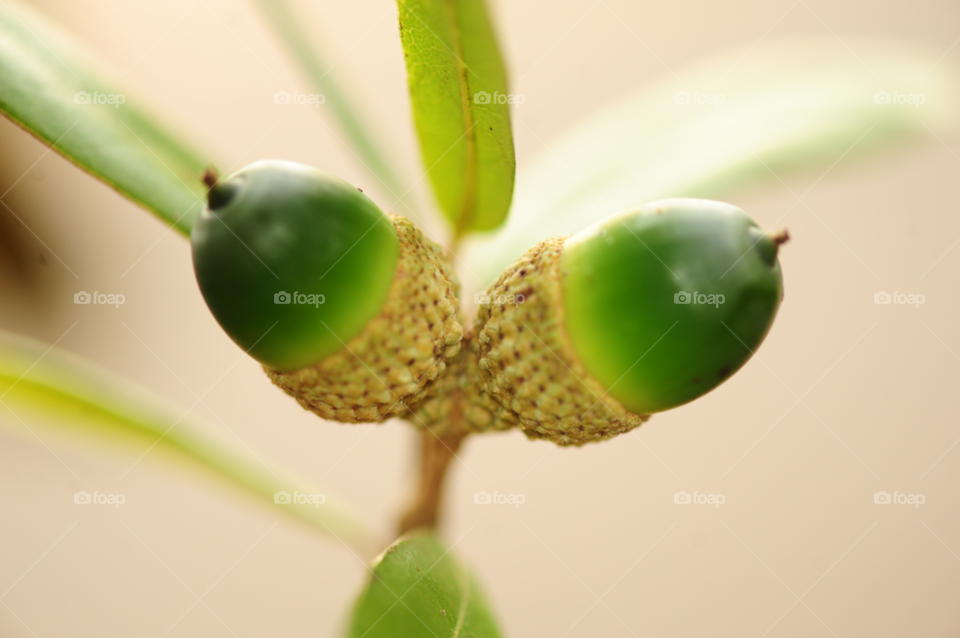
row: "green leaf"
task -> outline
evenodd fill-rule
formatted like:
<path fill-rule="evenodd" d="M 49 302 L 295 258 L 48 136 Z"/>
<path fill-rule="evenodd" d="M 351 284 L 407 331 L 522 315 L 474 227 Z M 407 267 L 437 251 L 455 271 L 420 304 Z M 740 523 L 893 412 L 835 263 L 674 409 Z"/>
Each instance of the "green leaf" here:
<path fill-rule="evenodd" d="M 424 533 L 415 533 L 397 541 L 373 562 L 371 577 L 355 606 L 349 632 L 350 638 L 459 638 L 493 638 L 501 635 L 474 578 L 455 561 L 434 536 Z"/>
<path fill-rule="evenodd" d="M 484 2 L 480 0 L 398 0 L 401 40 L 405 55 L 413 113 L 424 162 L 438 202 L 459 236 L 465 232 L 490 230 L 499 226 L 505 218 L 512 198 L 516 162 L 510 125 L 510 105 L 498 101 L 508 99 L 506 75 Z"/>
<path fill-rule="evenodd" d="M 185 235 L 189 235 L 194 218 L 201 208 L 206 189 L 200 180 L 207 163 L 188 147 L 167 132 L 141 109 L 138 101 L 116 82 L 108 82 L 96 69 L 101 65 L 67 35 L 33 11 L 13 0 L 5 0 L 0 6 L 0 112 L 82 169 L 105 182 L 122 194 L 151 211 Z M 102 97 L 112 103 L 93 103 Z"/>
<path fill-rule="evenodd" d="M 520 168 L 515 199 L 507 225 L 498 232 L 472 239 L 461 251 L 466 266 L 487 284 L 526 250 L 549 236 L 573 234 L 619 210 L 666 197 L 699 197 L 725 200 L 758 183 L 777 183 L 789 169 L 815 169 L 815 178 L 832 168 L 835 174 L 855 161 L 873 157 L 908 140 L 925 139 L 936 145 L 933 135 L 956 129 L 960 115 L 960 73 L 939 55 L 898 41 L 806 37 L 759 45 L 744 53 L 742 48 L 729 55 L 711 55 L 708 60 L 677 71 L 680 79 L 669 76 L 601 109 L 554 140 L 534 160 Z M 875 93 L 924 94 L 923 105 L 875 103 Z M 709 95 L 724 96 L 723 104 L 695 104 L 694 98 L 710 101 Z M 791 214 L 805 214 L 802 203 Z"/>
<path fill-rule="evenodd" d="M 126 453 L 131 462 L 162 462 L 174 470 L 192 472 L 200 477 L 233 487 L 267 506 L 278 515 L 293 516 L 321 533 L 333 536 L 364 551 L 372 549 L 372 541 L 364 526 L 328 498 L 320 505 L 277 504 L 274 496 L 284 490 L 289 494 L 324 494 L 319 488 L 276 470 L 251 452 L 243 452 L 207 433 L 211 428 L 180 409 L 172 408 L 152 394 L 80 358 L 38 341 L 0 331 L 0 425 L 30 440 L 56 438 Z"/>
<path fill-rule="evenodd" d="M 303 72 L 324 95 L 326 105 L 330 106 L 343 129 L 351 140 L 361 163 L 382 182 L 386 190 L 398 199 L 406 190 L 385 158 L 389 156 L 376 141 L 378 137 L 363 121 L 362 114 L 337 81 L 329 66 L 325 64 L 311 39 L 316 40 L 315 28 L 308 35 L 302 16 L 297 16 L 288 0 L 257 0 L 257 4 L 277 35 L 279 40 L 288 50 Z"/>

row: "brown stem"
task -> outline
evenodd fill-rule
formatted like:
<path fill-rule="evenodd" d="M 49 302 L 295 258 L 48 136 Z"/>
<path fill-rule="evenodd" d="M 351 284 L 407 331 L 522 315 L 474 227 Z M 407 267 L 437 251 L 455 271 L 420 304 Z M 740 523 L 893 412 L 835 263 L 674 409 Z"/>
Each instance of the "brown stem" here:
<path fill-rule="evenodd" d="M 215 169 L 208 167 L 204 172 L 202 176 L 202 180 L 209 190 L 214 187 L 218 181 L 219 177 Z"/>
<path fill-rule="evenodd" d="M 441 438 L 425 429 L 421 431 L 421 450 L 419 483 L 413 502 L 402 517 L 399 526 L 399 534 L 402 535 L 414 529 L 423 527 L 432 529 L 436 527 L 440 502 L 442 498 L 443 484 L 447 469 L 467 433 L 451 434 Z"/>
<path fill-rule="evenodd" d="M 778 247 L 786 242 L 791 238 L 786 228 L 785 228 L 770 234 L 770 237 L 774 244 Z"/>

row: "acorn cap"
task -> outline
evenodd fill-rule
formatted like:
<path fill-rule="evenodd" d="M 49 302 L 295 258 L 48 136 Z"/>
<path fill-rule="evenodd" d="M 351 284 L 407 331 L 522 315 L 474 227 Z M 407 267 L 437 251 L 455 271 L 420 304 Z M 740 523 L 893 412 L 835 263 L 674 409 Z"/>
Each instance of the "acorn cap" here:
<path fill-rule="evenodd" d="M 204 178 L 210 187 L 207 206 L 196 220 L 191 237 L 195 274 L 205 300 L 220 326 L 239 346 L 267 367 L 285 372 L 310 366 L 342 350 L 383 308 L 396 273 L 400 249 L 398 236 L 391 221 L 369 198 L 339 178 L 304 165 L 285 161 L 259 161 L 218 182 L 209 171 Z"/>
<path fill-rule="evenodd" d="M 505 270 L 487 292 L 479 310 L 476 324 L 478 351 L 478 368 L 481 390 L 511 412 L 520 429 L 530 438 L 543 438 L 564 446 L 603 440 L 637 427 L 650 417 L 632 413 L 606 391 L 584 368 L 573 351 L 565 332 L 559 270 L 561 252 L 566 238 L 556 236 L 536 246 Z M 511 420 L 500 417 L 493 423 L 506 423 Z"/>
<path fill-rule="evenodd" d="M 405 217 L 391 217 L 399 239 L 400 254 L 395 276 L 385 303 L 378 314 L 338 352 L 313 365 L 287 372 L 265 369 L 272 381 L 293 397 L 305 408 L 324 418 L 348 423 L 377 422 L 393 416 L 403 416 L 425 399 L 445 373 L 447 361 L 457 356 L 463 331 L 457 320 L 457 305 L 451 271 L 443 259 L 439 246 L 427 239 Z"/>

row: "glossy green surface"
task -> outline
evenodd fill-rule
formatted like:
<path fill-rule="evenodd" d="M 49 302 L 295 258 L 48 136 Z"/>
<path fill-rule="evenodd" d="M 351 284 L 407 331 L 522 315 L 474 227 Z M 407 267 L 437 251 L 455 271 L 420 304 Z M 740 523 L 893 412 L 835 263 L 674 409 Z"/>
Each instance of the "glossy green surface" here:
<path fill-rule="evenodd" d="M 289 371 L 312 365 L 343 348 L 383 306 L 394 278 L 399 252 L 398 238 L 391 222 L 369 198 L 339 178 L 298 163 L 271 160 L 254 163 L 220 182 L 211 191 L 210 200 L 215 209 L 204 208 L 192 231 L 193 260 L 198 283 L 209 308 L 226 333 L 255 359 L 276 370 Z"/>
<path fill-rule="evenodd" d="M 666 410 L 694 400 L 726 380 L 748 360 L 767 334 L 782 297 L 782 278 L 775 245 L 742 210 L 728 204 L 704 200 L 674 199 L 650 203 L 614 216 L 579 233 L 565 244 L 560 262 L 566 326 L 574 349 L 589 372 L 617 399 L 634 413 L 645 414 Z"/>
<path fill-rule="evenodd" d="M 371 577 L 355 606 L 348 634 L 349 638 L 434 638 L 443 637 L 466 638 L 497 638 L 500 633 L 474 578 L 455 560 L 449 551 L 431 534 L 415 532 L 411 537 L 399 540 L 374 561 Z"/>

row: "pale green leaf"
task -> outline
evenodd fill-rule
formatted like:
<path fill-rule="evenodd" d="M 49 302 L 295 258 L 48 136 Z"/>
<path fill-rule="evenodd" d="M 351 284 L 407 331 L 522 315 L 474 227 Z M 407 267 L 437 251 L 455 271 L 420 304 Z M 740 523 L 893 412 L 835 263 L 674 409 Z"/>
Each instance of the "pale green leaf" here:
<path fill-rule="evenodd" d="M 557 138 L 532 161 L 520 167 L 514 202 L 507 225 L 498 232 L 472 239 L 461 252 L 469 270 L 488 283 L 529 248 L 549 236 L 573 234 L 611 214 L 631 206 L 666 197 L 700 197 L 725 200 L 757 182 L 776 183 L 789 169 L 812 168 L 818 177 L 839 162 L 833 172 L 911 139 L 925 139 L 936 145 L 935 136 L 956 129 L 960 115 L 960 73 L 937 53 L 896 41 L 805 37 L 760 44 L 748 51 L 742 48 L 675 71 L 680 79 L 669 76 L 601 109 Z M 875 102 L 875 94 L 894 96 L 924 95 L 921 105 Z"/>
<path fill-rule="evenodd" d="M 0 331 L 0 426 L 33 441 L 55 439 L 106 449 L 130 459 L 130 463 L 161 463 L 165 466 L 236 488 L 268 507 L 279 516 L 293 516 L 321 533 L 334 536 L 364 551 L 370 551 L 372 541 L 364 526 L 315 486 L 277 470 L 274 465 L 209 433 L 212 428 L 179 409 L 174 409 L 155 396 L 74 355 L 32 339 Z M 313 504 L 278 504 L 274 496 L 282 492 L 295 495 L 323 494 L 325 502 Z"/>
<path fill-rule="evenodd" d="M 506 75 L 484 2 L 480 0 L 398 0 L 401 41 L 405 55 L 413 114 L 425 167 L 439 205 L 459 235 L 468 232 L 495 229 L 505 220 L 513 192 L 515 163 Z"/>
<path fill-rule="evenodd" d="M 185 235 L 189 235 L 194 218 L 201 208 L 206 189 L 200 179 L 207 162 L 148 116 L 141 103 L 118 83 L 107 79 L 107 74 L 97 70 L 102 64 L 67 35 L 29 8 L 13 0 L 4 0 L 0 5 L 0 112 L 82 169 L 105 182 L 122 194 L 151 211 Z M 95 103 L 102 98 L 108 103 Z"/>
<path fill-rule="evenodd" d="M 415 533 L 396 542 L 373 562 L 371 576 L 354 609 L 349 634 L 351 638 L 392 638 L 400 636 L 407 638 L 493 638 L 501 636 L 494 619 L 478 588 L 476 581 L 450 554 L 434 536 L 424 533 Z"/>
<path fill-rule="evenodd" d="M 395 197 L 400 197 L 405 190 L 386 159 L 388 155 L 377 141 L 378 136 L 362 117 L 363 110 L 358 108 L 337 80 L 331 66 L 324 63 L 317 46 L 311 40 L 316 39 L 314 27 L 308 30 L 301 14 L 293 9 L 289 0 L 255 0 L 258 6 L 276 33 L 281 44 L 285 46 L 302 71 L 326 98 L 324 104 L 330 107 L 351 142 L 360 162 L 381 181 L 385 189 Z"/>

